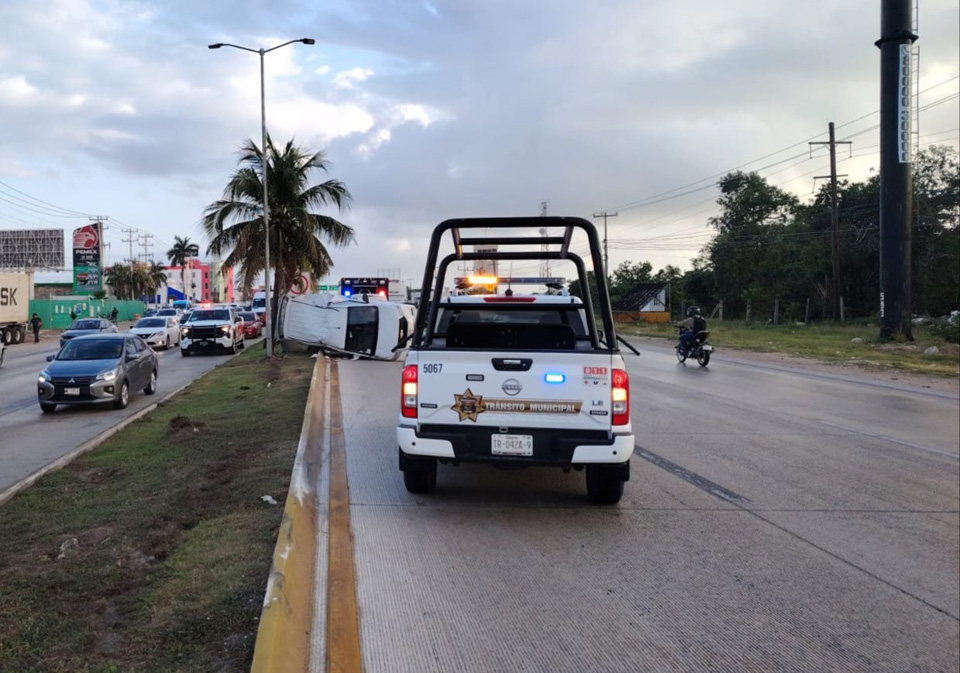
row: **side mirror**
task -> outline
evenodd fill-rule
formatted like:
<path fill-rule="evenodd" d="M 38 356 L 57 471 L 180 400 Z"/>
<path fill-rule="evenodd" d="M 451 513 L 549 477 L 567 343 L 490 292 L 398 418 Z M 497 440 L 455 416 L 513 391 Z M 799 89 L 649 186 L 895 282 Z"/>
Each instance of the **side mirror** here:
<path fill-rule="evenodd" d="M 56 356 L 54 355 L 49 355 L 46 357 L 46 361 L 49 362 L 55 361 L 54 360 Z"/>

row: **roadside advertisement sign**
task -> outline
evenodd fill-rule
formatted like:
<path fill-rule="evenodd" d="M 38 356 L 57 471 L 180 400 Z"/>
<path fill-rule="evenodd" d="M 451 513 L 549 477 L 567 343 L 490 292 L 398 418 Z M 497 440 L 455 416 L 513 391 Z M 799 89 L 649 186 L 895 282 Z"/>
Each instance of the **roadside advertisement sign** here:
<path fill-rule="evenodd" d="M 91 294 L 102 289 L 102 230 L 100 221 L 95 223 L 73 230 L 73 246 L 74 294 Z"/>

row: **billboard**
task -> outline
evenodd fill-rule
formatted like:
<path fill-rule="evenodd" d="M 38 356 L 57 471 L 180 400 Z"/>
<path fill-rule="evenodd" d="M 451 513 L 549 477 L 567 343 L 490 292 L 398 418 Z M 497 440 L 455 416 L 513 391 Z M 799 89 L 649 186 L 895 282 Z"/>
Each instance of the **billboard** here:
<path fill-rule="evenodd" d="M 42 229 L 35 230 L 8 230 L 0 231 L 0 268 L 28 269 L 59 268 L 64 267 L 64 230 Z"/>
<path fill-rule="evenodd" d="M 102 226 L 100 222 L 95 223 L 73 230 L 73 250 L 74 294 L 92 294 L 102 289 Z"/>

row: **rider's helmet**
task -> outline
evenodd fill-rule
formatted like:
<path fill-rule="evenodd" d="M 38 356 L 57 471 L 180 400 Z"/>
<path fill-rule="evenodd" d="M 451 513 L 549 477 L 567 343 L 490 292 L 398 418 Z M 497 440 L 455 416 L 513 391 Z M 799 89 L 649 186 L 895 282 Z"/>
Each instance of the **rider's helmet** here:
<path fill-rule="evenodd" d="M 700 308 L 696 306 L 692 306 L 688 308 L 686 313 L 687 317 L 691 317 L 698 316 L 701 314 Z"/>

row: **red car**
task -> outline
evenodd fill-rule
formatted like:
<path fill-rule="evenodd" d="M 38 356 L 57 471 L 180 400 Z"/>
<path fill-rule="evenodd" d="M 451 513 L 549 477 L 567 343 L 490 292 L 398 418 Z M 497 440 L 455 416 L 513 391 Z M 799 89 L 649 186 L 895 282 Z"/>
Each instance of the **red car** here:
<path fill-rule="evenodd" d="M 253 312 L 242 312 L 239 314 L 243 321 L 243 329 L 245 337 L 253 337 L 257 338 L 263 335 L 262 333 L 264 325 Z"/>

